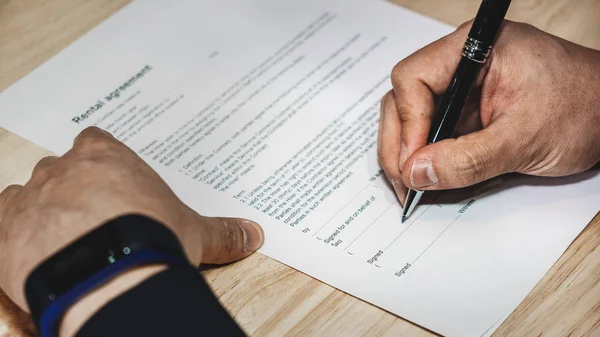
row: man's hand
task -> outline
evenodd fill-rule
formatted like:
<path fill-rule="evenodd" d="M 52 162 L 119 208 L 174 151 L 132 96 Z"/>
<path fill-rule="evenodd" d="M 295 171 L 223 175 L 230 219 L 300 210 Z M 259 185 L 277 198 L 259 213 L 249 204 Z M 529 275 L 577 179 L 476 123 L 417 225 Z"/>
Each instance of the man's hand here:
<path fill-rule="evenodd" d="M 402 202 L 407 187 L 419 190 L 434 190 L 466 187 L 505 173 L 515 172 L 541 176 L 563 176 L 581 172 L 590 168 L 600 160 L 600 52 L 579 46 L 543 32 L 531 26 L 506 21 L 500 32 L 489 60 L 482 71 L 457 127 L 457 137 L 426 146 L 436 99 L 445 91 L 459 61 L 470 23 L 464 24 L 453 33 L 418 51 L 402 61 L 394 68 L 391 76 L 393 88 L 382 100 L 378 147 L 380 162 Z"/>
<path fill-rule="evenodd" d="M 211 218 L 200 216 L 181 202 L 161 178 L 131 150 L 107 133 L 96 128 L 85 129 L 76 139 L 73 148 L 62 157 L 48 157 L 41 160 L 34 169 L 31 180 L 23 186 L 9 186 L 0 195 L 0 286 L 12 300 L 27 311 L 23 289 L 26 278 L 35 266 L 55 252 L 110 219 L 126 213 L 137 213 L 151 217 L 168 226 L 179 238 L 191 262 L 197 265 L 201 263 L 227 263 L 246 257 L 259 248 L 263 242 L 263 231 L 258 225 L 248 220 L 227 218 Z M 142 279 L 159 270 L 159 267 L 142 269 L 121 281 L 125 287 L 131 287 L 133 280 Z"/>

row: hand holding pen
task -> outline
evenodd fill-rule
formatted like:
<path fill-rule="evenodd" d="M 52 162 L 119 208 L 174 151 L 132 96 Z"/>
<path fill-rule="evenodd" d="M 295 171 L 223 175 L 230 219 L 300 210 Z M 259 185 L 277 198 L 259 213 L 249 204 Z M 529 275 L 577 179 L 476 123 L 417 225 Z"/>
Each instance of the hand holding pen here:
<path fill-rule="evenodd" d="M 427 145 L 435 114 L 435 102 L 448 90 L 452 78 L 462 57 L 463 48 L 472 23 L 464 24 L 451 34 L 425 47 L 397 64 L 391 75 L 393 89 L 382 98 L 378 150 L 380 161 L 401 202 L 405 202 L 407 189 L 426 191 L 461 188 L 475 184 L 502 174 L 514 172 L 540 176 L 564 176 L 585 171 L 600 161 L 600 94 L 600 51 L 586 48 L 553 36 L 528 25 L 505 21 L 497 37 L 488 60 L 479 72 L 468 100 L 450 137 Z"/>

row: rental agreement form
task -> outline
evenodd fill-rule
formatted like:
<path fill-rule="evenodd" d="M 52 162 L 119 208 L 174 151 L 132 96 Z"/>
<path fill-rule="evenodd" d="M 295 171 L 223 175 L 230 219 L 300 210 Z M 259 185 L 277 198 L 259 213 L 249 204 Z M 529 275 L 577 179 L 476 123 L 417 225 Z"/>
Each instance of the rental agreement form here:
<path fill-rule="evenodd" d="M 161 174 L 183 201 L 202 214 L 246 217 L 263 224 L 267 241 L 261 252 L 353 295 L 446 336 L 489 336 L 505 320 L 600 209 L 600 175 L 596 171 L 565 179 L 505 178 L 475 188 L 434 195 L 420 206 L 406 223 L 401 223 L 401 209 L 378 164 L 376 149 L 380 99 L 391 87 L 389 77 L 393 65 L 417 49 L 452 31 L 450 27 L 380 0 L 230 0 L 208 1 L 184 0 L 136 0 L 0 95 L 0 126 L 60 154 L 69 149 L 75 136 L 85 127 L 96 125 L 110 132 L 133 149 Z"/>

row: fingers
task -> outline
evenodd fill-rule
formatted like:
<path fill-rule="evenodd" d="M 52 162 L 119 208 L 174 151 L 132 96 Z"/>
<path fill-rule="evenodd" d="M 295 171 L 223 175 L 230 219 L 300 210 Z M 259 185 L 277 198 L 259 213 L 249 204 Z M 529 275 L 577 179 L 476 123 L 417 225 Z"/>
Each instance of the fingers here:
<path fill-rule="evenodd" d="M 405 198 L 406 189 L 402 182 L 402 175 L 400 166 L 400 162 L 405 152 L 401 145 L 401 128 L 400 117 L 397 106 L 394 92 L 390 91 L 382 98 L 381 105 L 378 136 L 378 153 L 380 164 L 386 174 L 386 176 L 393 187 L 401 204 Z"/>
<path fill-rule="evenodd" d="M 231 218 L 216 218 L 200 217 L 202 222 L 201 226 L 205 226 L 202 237 L 202 263 L 217 264 L 229 263 L 246 257 L 250 255 L 262 246 L 264 241 L 264 234 L 262 228 L 257 224 L 251 221 L 245 219 Z"/>
<path fill-rule="evenodd" d="M 472 185 L 505 173 L 514 172 L 521 165 L 523 152 L 508 132 L 497 124 L 477 132 L 455 139 L 447 139 L 430 145 L 417 151 L 407 162 L 403 174 L 403 181 L 410 188 L 420 190 L 434 190 L 460 188 Z"/>
<path fill-rule="evenodd" d="M 47 170 L 54 163 L 60 158 L 56 156 L 48 156 L 43 158 L 37 163 L 32 172 L 32 177 L 38 175 Z"/>
<path fill-rule="evenodd" d="M 20 192 L 23 187 L 24 186 L 18 185 L 11 185 L 7 187 L 0 193 L 0 223 L 2 222 L 4 214 L 5 214 L 9 204 L 10 200 Z"/>
<path fill-rule="evenodd" d="M 447 88 L 461 56 L 462 46 L 466 38 L 467 28 L 466 24 L 455 32 L 431 44 L 416 52 L 396 65 L 392 72 L 391 78 L 401 122 L 401 145 L 405 150 L 400 161 L 401 170 L 407 158 L 411 156 L 414 152 L 426 145 L 434 109 L 434 95 L 441 95 Z"/>
<path fill-rule="evenodd" d="M 78 134 L 74 140 L 73 148 L 79 148 L 89 150 L 99 150 L 107 148 L 111 144 L 117 140 L 109 133 L 99 128 L 95 127 L 88 127 Z"/>

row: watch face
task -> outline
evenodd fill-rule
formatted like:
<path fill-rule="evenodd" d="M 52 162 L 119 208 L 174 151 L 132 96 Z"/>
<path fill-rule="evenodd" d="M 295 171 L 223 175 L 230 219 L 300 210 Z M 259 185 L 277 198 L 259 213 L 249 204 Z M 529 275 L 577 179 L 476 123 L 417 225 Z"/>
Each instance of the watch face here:
<path fill-rule="evenodd" d="M 49 293 L 49 297 L 54 297 L 66 291 L 73 286 L 75 282 L 80 282 L 90 277 L 107 266 L 115 263 L 124 257 L 129 255 L 143 246 L 139 243 L 122 237 L 112 231 L 103 231 L 98 233 L 93 232 L 85 236 L 57 254 L 48 260 L 40 270 L 43 274 L 45 281 L 46 288 Z"/>

